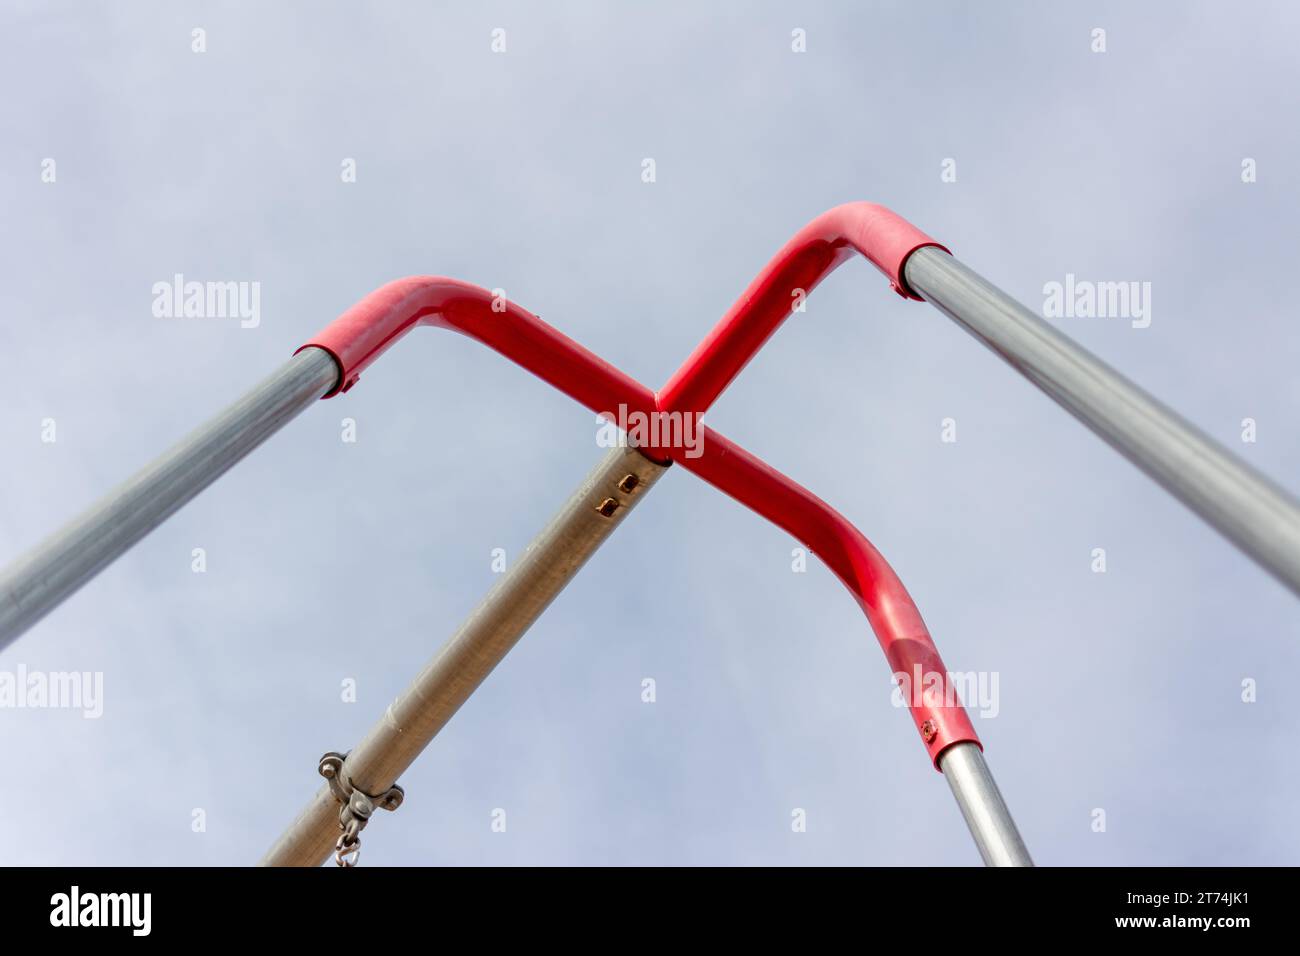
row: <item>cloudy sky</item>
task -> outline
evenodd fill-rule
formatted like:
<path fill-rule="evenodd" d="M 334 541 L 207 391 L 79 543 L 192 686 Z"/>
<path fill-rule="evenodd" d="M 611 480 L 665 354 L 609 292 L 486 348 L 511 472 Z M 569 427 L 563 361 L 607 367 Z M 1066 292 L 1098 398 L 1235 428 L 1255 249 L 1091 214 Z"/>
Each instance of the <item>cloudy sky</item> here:
<path fill-rule="evenodd" d="M 1291 490 L 1300 489 L 1300 346 L 1295 303 L 1300 14 L 1287 4 L 773 3 L 18 3 L 0 12 L 0 350 L 7 384 L 0 415 L 0 562 L 8 562 L 272 370 L 304 340 L 376 285 L 407 274 L 445 274 L 504 290 L 515 300 L 653 388 L 662 383 L 790 233 L 831 205 L 864 198 L 895 208 L 1032 309 L 1063 278 L 1151 282 L 1151 323 L 1064 317 L 1054 323 Z M 1293 695 L 1300 678 L 1296 599 L 937 311 L 899 298 L 859 260 L 827 280 L 707 416 L 709 422 L 829 500 L 877 543 L 914 595 L 950 668 L 999 674 L 998 716 L 976 720 L 992 769 L 1040 864 L 1294 864 L 1300 860 Z M 316 789 L 319 754 L 351 747 L 492 584 L 491 550 L 516 556 L 601 454 L 591 414 L 469 339 L 426 330 L 409 337 L 346 396 L 319 403 L 2 654 L 0 670 L 103 672 L 103 716 L 62 709 L 0 709 L 0 809 L 23 820 L 6 834 L 0 863 L 244 864 L 255 861 Z M 822 565 L 791 572 L 793 540 L 682 470 L 674 468 L 403 778 L 407 803 L 367 829 L 362 864 L 973 864 L 979 860 L 950 795 L 889 694 L 889 670 L 855 603 Z M 174 276 L 260 283 L 260 321 L 156 318 L 151 287 Z M 956 419 L 958 441 L 941 442 L 942 419 Z M 356 419 L 357 442 L 341 441 L 342 418 Z M 493 809 L 507 810 L 507 832 L 491 832 Z M 656 679 L 657 702 L 641 702 L 644 677 Z"/>

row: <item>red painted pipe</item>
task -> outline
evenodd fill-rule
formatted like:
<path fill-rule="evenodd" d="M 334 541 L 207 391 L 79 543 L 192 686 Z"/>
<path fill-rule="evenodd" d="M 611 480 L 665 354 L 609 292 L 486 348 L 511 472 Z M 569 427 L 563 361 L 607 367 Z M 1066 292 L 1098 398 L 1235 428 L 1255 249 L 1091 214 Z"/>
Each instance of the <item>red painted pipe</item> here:
<path fill-rule="evenodd" d="M 329 351 L 340 367 L 339 385 L 324 397 L 330 397 L 355 385 L 361 371 L 404 334 L 420 324 L 457 330 L 481 341 L 597 413 L 615 413 L 619 406 L 648 415 L 663 411 L 650 390 L 528 312 L 476 286 L 441 277 L 413 277 L 392 282 L 363 299 L 301 348 L 316 347 Z M 701 455 L 691 459 L 682 448 L 646 449 L 661 461 L 674 460 L 795 536 L 824 561 L 857 598 L 895 673 L 914 674 L 917 666 L 925 674 L 948 674 L 917 609 L 889 564 L 847 519 L 796 483 L 715 432 L 704 429 Z M 907 703 L 935 766 L 941 750 L 960 741 L 980 742 L 963 707 L 909 699 Z"/>
<path fill-rule="evenodd" d="M 597 412 L 616 412 L 621 401 L 631 408 L 654 409 L 653 392 L 524 309 L 480 287 L 447 277 L 420 276 L 395 280 L 369 294 L 296 351 L 314 346 L 330 353 L 340 368 L 339 383 L 324 398 L 349 390 L 356 383 L 362 371 L 405 334 L 417 326 L 433 326 L 457 331 L 474 338 L 530 371 L 565 394 Z"/>
<path fill-rule="evenodd" d="M 921 301 L 906 285 L 903 268 L 910 253 L 925 246 L 945 247 L 885 207 L 864 201 L 837 206 L 809 222 L 774 256 L 735 303 L 657 394 L 660 408 L 670 411 L 705 412 L 790 314 L 802 295 L 806 297 L 821 280 L 856 253 L 864 256 L 886 275 L 895 291 L 907 298 Z"/>
<path fill-rule="evenodd" d="M 847 518 L 802 486 L 715 431 L 703 429 L 703 454 L 693 460 L 676 451 L 674 459 L 698 476 L 791 534 L 818 556 L 853 594 L 867 617 L 894 674 L 904 674 L 911 686 L 904 695 L 913 719 L 936 769 L 941 752 L 956 742 L 970 741 L 982 746 L 963 705 L 948 706 L 943 698 L 913 706 L 912 695 L 922 692 L 925 685 L 915 686 L 917 673 L 931 680 L 937 674 L 943 689 L 950 687 L 947 671 L 917 607 L 891 566 L 872 544 Z"/>

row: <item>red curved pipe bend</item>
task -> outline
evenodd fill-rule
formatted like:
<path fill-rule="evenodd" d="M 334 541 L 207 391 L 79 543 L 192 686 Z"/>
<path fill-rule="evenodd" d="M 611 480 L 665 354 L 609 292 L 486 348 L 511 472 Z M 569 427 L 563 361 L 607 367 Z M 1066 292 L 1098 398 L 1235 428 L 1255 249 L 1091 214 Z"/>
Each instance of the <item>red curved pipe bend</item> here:
<path fill-rule="evenodd" d="M 621 401 L 631 410 L 652 411 L 655 407 L 653 392 L 523 308 L 495 295 L 487 289 L 446 277 L 417 276 L 395 280 L 370 293 L 300 348 L 317 347 L 330 353 L 340 368 L 339 382 L 324 398 L 349 390 L 356 383 L 362 371 L 412 328 L 426 325 L 458 331 L 485 344 L 585 406 L 599 412 L 617 413 Z"/>
<path fill-rule="evenodd" d="M 880 644 L 894 674 L 907 675 L 903 690 L 911 715 L 936 769 L 941 752 L 957 742 L 969 741 L 983 747 L 961 702 L 950 705 L 941 690 L 935 699 L 916 699 L 926 688 L 926 680 L 938 674 L 942 689 L 950 687 L 949 675 L 915 603 L 888 562 L 847 518 L 802 486 L 707 426 L 700 444 L 703 453 L 694 459 L 677 452 L 672 456 L 683 467 L 791 534 L 819 557 L 855 596 Z"/>
<path fill-rule="evenodd" d="M 706 411 L 784 321 L 802 296 L 807 296 L 822 279 L 856 253 L 866 257 L 889 279 L 893 289 L 906 298 L 922 301 L 905 285 L 904 265 L 911 253 L 925 246 L 945 247 L 884 206 L 865 202 L 854 202 L 835 207 L 806 224 L 772 259 L 658 393 L 659 406 L 666 411 Z"/>

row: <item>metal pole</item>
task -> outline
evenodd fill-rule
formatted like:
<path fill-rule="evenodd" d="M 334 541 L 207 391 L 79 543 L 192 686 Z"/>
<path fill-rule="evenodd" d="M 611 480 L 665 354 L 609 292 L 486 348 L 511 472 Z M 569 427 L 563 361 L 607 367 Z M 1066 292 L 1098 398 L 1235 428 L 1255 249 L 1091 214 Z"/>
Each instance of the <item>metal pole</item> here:
<path fill-rule="evenodd" d="M 551 521 L 405 691 L 389 707 L 359 745 L 350 752 L 337 774 L 346 787 L 373 796 L 385 794 L 611 533 L 666 468 L 631 448 L 614 449 L 602 459 Z M 261 865 L 316 866 L 328 858 L 340 834 L 340 804 L 329 785 L 322 787 L 300 815 L 262 859 Z"/>
<path fill-rule="evenodd" d="M 960 808 L 985 864 L 989 866 L 1033 866 L 1033 862 L 978 746 L 964 741 L 949 748 L 940 756 L 940 767 Z"/>
<path fill-rule="evenodd" d="M 329 353 L 314 348 L 298 353 L 271 376 L 27 554 L 0 572 L 0 650 L 5 647 L 264 441 L 334 386 L 339 370 Z"/>
<path fill-rule="evenodd" d="M 909 286 L 979 339 L 1296 593 L 1300 595 L 1300 505 L 1288 493 L 1239 460 L 1200 431 L 957 260 L 934 246 L 913 251 L 905 263 L 905 277 Z"/>

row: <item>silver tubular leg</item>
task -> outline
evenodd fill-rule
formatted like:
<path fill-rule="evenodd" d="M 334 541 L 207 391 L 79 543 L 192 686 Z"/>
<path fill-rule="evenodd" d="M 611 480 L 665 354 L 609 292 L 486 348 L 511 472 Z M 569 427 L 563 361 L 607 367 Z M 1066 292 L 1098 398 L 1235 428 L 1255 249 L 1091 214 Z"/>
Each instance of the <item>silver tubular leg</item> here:
<path fill-rule="evenodd" d="M 905 280 L 914 290 L 979 339 L 1292 590 L 1300 595 L 1300 505 L 1294 498 L 1027 309 L 943 251 L 927 246 L 910 255 L 905 266 Z"/>
<path fill-rule="evenodd" d="M 333 387 L 339 372 L 329 353 L 311 347 L 299 353 L 252 390 L 37 547 L 0 572 L 0 650 L 5 647 L 278 430 Z"/>
<path fill-rule="evenodd" d="M 388 708 L 360 744 L 349 753 L 338 776 L 368 796 L 385 794 L 624 518 L 667 467 L 656 464 L 632 448 L 612 450 L 593 470 L 557 514 L 411 684 Z M 340 805 L 329 786 L 324 786 L 263 858 L 262 866 L 316 866 L 329 857 L 339 836 Z"/>
<path fill-rule="evenodd" d="M 1033 862 L 978 746 L 970 741 L 953 745 L 940 755 L 940 767 L 956 799 L 985 864 L 989 866 L 1033 866 Z"/>

